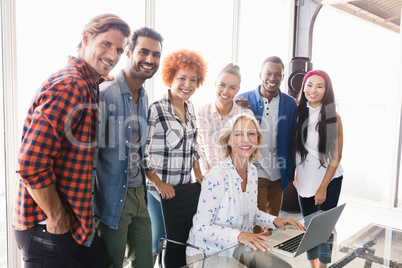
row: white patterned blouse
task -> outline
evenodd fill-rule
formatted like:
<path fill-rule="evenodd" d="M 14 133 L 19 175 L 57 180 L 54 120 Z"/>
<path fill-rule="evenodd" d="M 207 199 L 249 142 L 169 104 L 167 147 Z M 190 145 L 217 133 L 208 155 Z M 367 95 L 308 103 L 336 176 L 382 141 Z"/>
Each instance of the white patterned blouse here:
<path fill-rule="evenodd" d="M 253 232 L 253 224 L 257 224 L 264 227 L 275 228 L 273 222 L 276 217 L 259 210 L 257 206 L 258 173 L 256 167 L 250 163 L 247 170 L 248 177 L 247 178 L 246 190 L 243 194 L 241 187 L 242 180 L 236 170 L 230 156 L 219 163 L 220 168 L 213 168 L 206 176 L 203 181 L 197 211 L 193 218 L 193 225 L 189 234 L 188 243 L 195 245 L 204 249 L 207 255 L 211 255 L 235 245 L 238 244 L 238 236 L 242 231 L 249 232 Z M 201 253 L 195 249 L 187 247 L 186 254 L 191 256 Z M 248 212 L 248 217 L 244 217 L 243 213 L 246 209 Z M 249 208 L 243 208 L 244 203 Z M 244 194 L 247 197 L 243 198 Z"/>

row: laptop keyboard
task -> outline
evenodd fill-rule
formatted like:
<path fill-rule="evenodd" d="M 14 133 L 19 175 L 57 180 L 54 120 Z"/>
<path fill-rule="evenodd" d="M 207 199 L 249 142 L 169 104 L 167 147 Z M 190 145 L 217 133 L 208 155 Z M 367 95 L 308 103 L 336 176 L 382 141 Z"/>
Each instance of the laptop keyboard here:
<path fill-rule="evenodd" d="M 292 253 L 296 252 L 297 248 L 298 248 L 301 241 L 305 233 L 301 233 L 301 234 L 283 242 L 282 243 L 275 246 L 274 247 L 278 249 L 279 249 Z"/>

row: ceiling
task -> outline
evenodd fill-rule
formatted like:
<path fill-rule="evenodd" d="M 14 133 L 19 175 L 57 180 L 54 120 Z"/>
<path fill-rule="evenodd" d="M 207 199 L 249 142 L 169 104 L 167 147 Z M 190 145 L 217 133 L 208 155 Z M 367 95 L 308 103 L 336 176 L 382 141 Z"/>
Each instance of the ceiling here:
<path fill-rule="evenodd" d="M 399 33 L 400 29 L 401 13 L 401 6 L 402 0 L 359 0 L 355 1 L 341 0 L 323 0 L 322 4 L 331 6 L 353 15 Z"/>

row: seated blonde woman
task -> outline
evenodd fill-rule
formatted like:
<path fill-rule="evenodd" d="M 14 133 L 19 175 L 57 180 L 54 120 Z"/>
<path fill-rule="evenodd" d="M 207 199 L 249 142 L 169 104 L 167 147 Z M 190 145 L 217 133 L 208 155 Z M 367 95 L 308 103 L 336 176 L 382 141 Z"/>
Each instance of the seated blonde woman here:
<path fill-rule="evenodd" d="M 260 249 L 265 252 L 270 249 L 263 241 L 269 241 L 268 232 L 260 233 L 253 233 L 253 223 L 265 227 L 274 228 L 278 227 L 284 229 L 286 224 L 290 224 L 301 230 L 306 230 L 301 224 L 290 218 L 279 218 L 261 211 L 257 207 L 258 176 L 256 167 L 251 163 L 257 160 L 260 155 L 260 148 L 264 140 L 258 123 L 254 117 L 247 114 L 241 114 L 230 119 L 226 125 L 219 140 L 226 159 L 219 163 L 219 168 L 215 167 L 206 175 L 203 181 L 197 211 L 193 219 L 193 225 L 189 234 L 188 243 L 195 245 L 204 249 L 207 255 L 211 255 L 240 243 L 250 246 L 254 250 Z M 202 258 L 202 254 L 194 248 L 186 247 L 187 263 L 191 263 Z"/>

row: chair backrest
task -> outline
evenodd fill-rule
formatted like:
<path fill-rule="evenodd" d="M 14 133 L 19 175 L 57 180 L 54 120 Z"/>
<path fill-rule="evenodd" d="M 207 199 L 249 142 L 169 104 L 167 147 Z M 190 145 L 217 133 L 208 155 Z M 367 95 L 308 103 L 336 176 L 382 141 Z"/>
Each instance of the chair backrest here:
<path fill-rule="evenodd" d="M 186 184 L 175 186 L 175 197 L 168 200 L 162 199 L 161 204 L 165 227 L 166 238 L 184 243 L 187 241 L 189 232 L 192 226 L 192 219 L 196 212 L 201 188 L 200 183 L 189 183 L 191 184 Z M 186 265 L 186 258 L 185 251 L 186 247 L 184 246 L 171 243 L 167 243 L 164 262 L 166 268 L 173 267 L 181 267 Z"/>

